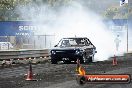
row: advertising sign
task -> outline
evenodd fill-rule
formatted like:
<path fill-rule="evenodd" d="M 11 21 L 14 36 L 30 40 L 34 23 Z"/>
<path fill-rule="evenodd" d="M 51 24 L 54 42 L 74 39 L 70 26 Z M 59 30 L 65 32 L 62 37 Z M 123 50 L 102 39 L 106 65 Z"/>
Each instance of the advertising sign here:
<path fill-rule="evenodd" d="M 32 22 L 28 21 L 0 21 L 0 36 L 17 36 L 21 35 L 19 36 L 26 35 L 33 35 L 34 34 L 34 30 L 36 30 L 36 27 Z"/>

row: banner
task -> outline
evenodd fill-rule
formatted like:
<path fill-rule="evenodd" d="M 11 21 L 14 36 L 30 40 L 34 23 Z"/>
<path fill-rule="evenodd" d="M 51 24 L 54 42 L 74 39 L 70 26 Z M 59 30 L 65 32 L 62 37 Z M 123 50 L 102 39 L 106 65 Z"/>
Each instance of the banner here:
<path fill-rule="evenodd" d="M 28 21 L 0 21 L 0 36 L 28 36 L 33 35 L 35 30 L 37 30 L 36 25 L 35 26 L 32 22 Z"/>

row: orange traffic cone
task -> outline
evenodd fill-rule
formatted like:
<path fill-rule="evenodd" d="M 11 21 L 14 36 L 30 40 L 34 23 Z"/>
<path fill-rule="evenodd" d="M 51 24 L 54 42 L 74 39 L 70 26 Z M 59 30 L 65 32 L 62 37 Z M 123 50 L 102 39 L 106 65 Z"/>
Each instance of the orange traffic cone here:
<path fill-rule="evenodd" d="M 28 81 L 32 81 L 36 79 L 33 79 L 33 78 L 32 65 L 30 63 L 29 65 L 29 69 L 26 80 Z"/>
<path fill-rule="evenodd" d="M 80 60 L 78 58 L 76 62 L 77 63 L 76 67 L 76 71 L 79 71 L 80 64 Z"/>
<path fill-rule="evenodd" d="M 117 65 L 117 60 L 115 55 L 114 54 L 113 61 L 113 66 Z"/>

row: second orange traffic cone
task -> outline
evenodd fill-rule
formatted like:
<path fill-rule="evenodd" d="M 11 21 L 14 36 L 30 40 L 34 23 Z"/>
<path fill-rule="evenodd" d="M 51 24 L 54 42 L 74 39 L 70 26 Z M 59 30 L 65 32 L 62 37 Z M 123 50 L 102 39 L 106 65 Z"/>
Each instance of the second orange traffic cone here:
<path fill-rule="evenodd" d="M 117 60 L 115 55 L 114 54 L 113 61 L 113 66 L 117 65 Z"/>
<path fill-rule="evenodd" d="M 28 81 L 32 81 L 36 79 L 33 79 L 33 78 L 32 65 L 30 64 L 29 63 L 29 68 L 26 80 Z"/>

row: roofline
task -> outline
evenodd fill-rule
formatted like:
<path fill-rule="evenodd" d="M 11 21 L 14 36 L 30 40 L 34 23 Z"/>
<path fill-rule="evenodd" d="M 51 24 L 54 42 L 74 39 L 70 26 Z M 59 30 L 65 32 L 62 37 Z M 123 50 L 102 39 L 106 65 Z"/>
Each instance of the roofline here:
<path fill-rule="evenodd" d="M 66 37 L 68 38 L 64 38 L 62 39 L 73 38 L 88 38 L 86 37 Z"/>

